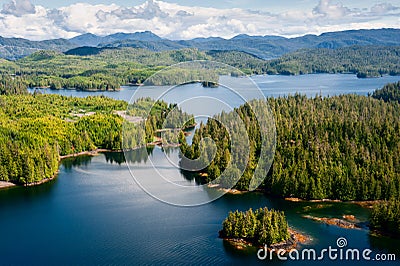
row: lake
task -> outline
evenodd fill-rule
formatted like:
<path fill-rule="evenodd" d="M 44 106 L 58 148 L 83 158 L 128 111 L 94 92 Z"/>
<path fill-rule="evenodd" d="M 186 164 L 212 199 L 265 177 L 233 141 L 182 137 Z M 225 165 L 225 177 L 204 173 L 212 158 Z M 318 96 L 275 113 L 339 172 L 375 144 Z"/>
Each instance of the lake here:
<path fill-rule="evenodd" d="M 289 202 L 257 193 L 248 193 L 237 195 L 228 194 L 210 203 L 194 207 L 182 207 L 166 204 L 150 196 L 142 190 L 132 176 L 126 164 L 138 174 L 134 177 L 141 182 L 152 182 L 153 163 L 180 185 L 197 187 L 194 181 L 172 165 L 170 160 L 178 160 L 178 148 L 170 148 L 166 157 L 160 147 L 152 149 L 139 149 L 125 154 L 117 153 L 106 153 L 91 157 L 85 156 L 62 160 L 58 178 L 40 186 L 28 188 L 13 188 L 0 191 L 0 256 L 2 265 L 22 265 L 121 264 L 157 264 L 174 265 L 178 264 L 267 265 L 303 265 L 316 264 L 321 262 L 280 261 L 276 259 L 263 261 L 257 259 L 256 248 L 237 251 L 228 243 L 218 238 L 218 231 L 222 229 L 222 223 L 229 211 L 253 209 L 266 206 L 285 211 L 290 226 L 311 237 L 311 242 L 302 247 L 320 249 L 336 246 L 336 240 L 340 237 L 346 237 L 349 248 L 370 249 L 375 253 L 396 253 L 400 259 L 400 240 L 371 236 L 367 229 L 349 230 L 323 224 L 304 218 L 304 215 L 341 218 L 344 214 L 352 214 L 362 221 L 368 221 L 369 210 L 350 203 L 323 203 Z M 347 93 L 367 94 L 389 82 L 399 81 L 400 77 L 386 77 L 378 79 L 358 79 L 351 75 L 321 75 L 298 76 L 258 76 L 252 77 L 266 96 L 284 95 L 297 92 L 311 96 L 320 93 L 325 96 Z M 196 83 L 178 87 L 178 91 L 167 96 L 163 99 L 179 101 L 194 95 L 208 95 L 225 99 L 231 106 L 237 106 L 241 101 L 228 96 L 224 88 L 204 88 Z M 178 189 L 171 191 L 161 184 L 153 187 L 160 196 L 183 200 L 189 197 L 199 197 L 201 201 L 214 197 L 210 189 L 199 187 L 195 196 Z M 120 92 L 112 92 L 44 91 L 82 97 L 101 94 L 115 98 L 129 100 L 136 88 L 124 87 Z M 339 263 L 349 265 L 365 265 L 364 261 L 335 261 L 325 260 L 324 265 L 335 265 Z M 163 88 L 152 88 L 148 95 L 157 94 Z M 385 265 L 398 265 L 398 261 L 381 263 Z"/>
<path fill-rule="evenodd" d="M 345 74 L 311 74 L 309 75 L 290 76 L 276 75 L 263 75 L 249 77 L 255 82 L 266 97 L 275 97 L 298 93 L 313 97 L 316 95 L 329 96 L 344 94 L 353 94 L 366 95 L 377 89 L 382 88 L 385 84 L 400 81 L 400 76 L 386 76 L 379 78 L 358 79 L 355 75 Z M 123 86 L 120 91 L 112 92 L 91 92 L 71 90 L 59 90 L 41 89 L 40 91 L 44 93 L 59 94 L 68 96 L 83 97 L 91 95 L 102 95 L 113 98 L 122 100 L 129 101 L 138 87 L 132 86 Z M 221 92 L 212 88 L 204 88 L 199 84 L 190 84 L 179 87 L 182 97 L 192 96 L 194 91 L 201 95 L 208 95 L 213 96 Z M 221 76 L 220 82 L 234 81 L 236 84 L 247 78 L 232 78 Z M 154 91 L 160 90 L 160 87 L 149 87 L 149 95 L 156 93 Z M 178 100 L 167 98 L 171 101 L 175 102 Z M 31 93 L 35 89 L 29 89 Z M 244 86 L 243 90 L 247 90 Z"/>

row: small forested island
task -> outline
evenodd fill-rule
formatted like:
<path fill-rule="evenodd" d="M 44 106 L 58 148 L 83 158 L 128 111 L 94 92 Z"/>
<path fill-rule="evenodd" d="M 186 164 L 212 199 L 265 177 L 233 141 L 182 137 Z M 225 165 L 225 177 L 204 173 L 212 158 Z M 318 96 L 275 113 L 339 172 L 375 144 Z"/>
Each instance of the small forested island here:
<path fill-rule="evenodd" d="M 303 242 L 305 237 L 289 229 L 284 212 L 271 209 L 264 207 L 254 211 L 250 209 L 244 212 L 236 210 L 235 212 L 230 212 L 227 217 L 223 222 L 223 227 L 219 234 L 220 237 L 231 242 L 232 244 L 236 244 L 239 249 L 243 243 L 244 244 L 262 246 L 262 247 L 266 245 L 271 248 L 282 248 L 288 250 L 295 248 L 298 242 Z"/>
<path fill-rule="evenodd" d="M 400 237 L 400 201 L 397 197 L 396 199 L 392 199 L 388 201 L 384 201 L 377 204 L 373 207 L 373 211 L 370 220 L 370 228 L 377 232 L 396 237 Z"/>

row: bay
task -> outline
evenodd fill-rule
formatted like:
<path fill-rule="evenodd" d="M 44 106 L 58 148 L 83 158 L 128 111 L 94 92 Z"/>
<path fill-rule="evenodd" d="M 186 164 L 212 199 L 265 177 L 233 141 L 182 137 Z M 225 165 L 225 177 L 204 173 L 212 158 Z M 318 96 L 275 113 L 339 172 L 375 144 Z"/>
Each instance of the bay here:
<path fill-rule="evenodd" d="M 222 227 L 222 222 L 229 211 L 253 209 L 266 206 L 285 211 L 290 225 L 313 239 L 302 247 L 320 249 L 336 246 L 338 237 L 346 237 L 349 247 L 361 249 L 369 248 L 376 253 L 395 253 L 400 259 L 400 240 L 370 235 L 367 229 L 351 230 L 326 225 L 304 218 L 304 214 L 339 218 L 346 214 L 352 214 L 362 221 L 367 221 L 370 211 L 350 203 L 330 203 L 289 202 L 259 193 L 249 193 L 236 195 L 228 194 L 210 203 L 195 207 L 180 207 L 166 204 L 147 194 L 137 183 L 128 168 L 124 154 L 118 153 L 106 153 L 93 157 L 84 156 L 62 160 L 58 178 L 41 186 L 26 188 L 17 187 L 0 191 L 0 256 L 2 265 L 17 265 L 126 264 L 142 265 L 147 264 L 181 265 L 185 264 L 258 265 L 305 265 L 322 263 L 317 261 L 258 261 L 255 247 L 237 251 L 228 243 L 218 238 L 218 232 Z M 386 77 L 374 79 L 358 79 L 352 75 L 342 75 L 319 74 L 299 76 L 259 76 L 251 77 L 265 95 L 274 97 L 297 93 L 304 94 L 310 97 L 320 94 L 324 96 L 351 93 L 366 95 L 387 83 L 399 81 L 399 77 Z M 171 165 L 170 158 L 178 156 L 178 149 L 171 149 L 167 158 L 161 148 L 155 147 L 149 154 L 140 150 L 132 151 L 127 157 L 131 168 L 140 170 L 143 178 L 152 178 L 148 171 L 154 163 L 162 165 L 174 181 L 187 186 L 197 186 L 193 180 Z M 163 98 L 170 102 L 179 102 L 197 95 L 214 97 L 224 99 L 232 108 L 242 104 L 241 99 L 233 97 L 223 88 L 203 88 L 199 83 L 181 86 L 173 93 Z M 70 90 L 43 90 L 44 93 L 54 93 L 70 96 L 85 97 L 89 95 L 102 95 L 128 101 L 138 87 L 124 87 L 119 92 L 85 92 Z M 365 265 L 365 261 L 332 261 L 325 259 L 323 263 L 327 265 Z M 179 190 L 169 192 L 161 185 L 156 188 L 157 193 L 171 194 L 177 198 L 191 197 Z M 153 87 L 148 89 L 149 96 L 158 95 L 164 88 Z M 222 77 L 221 81 L 241 83 L 241 79 Z M 203 198 L 210 197 L 210 191 L 199 187 Z M 385 262 L 384 265 L 398 265 L 398 262 Z"/>

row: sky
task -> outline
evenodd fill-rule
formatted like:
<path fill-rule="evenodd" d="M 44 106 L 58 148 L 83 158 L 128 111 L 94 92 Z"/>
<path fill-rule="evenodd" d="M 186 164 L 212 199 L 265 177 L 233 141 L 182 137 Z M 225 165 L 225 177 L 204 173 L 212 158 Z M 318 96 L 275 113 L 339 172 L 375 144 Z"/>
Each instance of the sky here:
<path fill-rule="evenodd" d="M 86 33 L 92 33 L 98 35 L 105 35 L 121 32 L 151 31 L 159 36 L 170 39 L 190 39 L 198 37 L 216 37 L 231 38 L 239 34 L 258 35 L 276 35 L 288 37 L 293 37 L 308 34 L 320 34 L 324 32 L 355 29 L 392 28 L 400 28 L 400 0 L 287 0 L 275 1 L 269 0 L 204 0 L 200 1 L 186 0 L 116 0 L 112 1 L 94 0 L 0 0 L 0 36 L 7 37 L 19 37 L 34 40 L 40 40 L 58 38 L 69 38 Z"/>

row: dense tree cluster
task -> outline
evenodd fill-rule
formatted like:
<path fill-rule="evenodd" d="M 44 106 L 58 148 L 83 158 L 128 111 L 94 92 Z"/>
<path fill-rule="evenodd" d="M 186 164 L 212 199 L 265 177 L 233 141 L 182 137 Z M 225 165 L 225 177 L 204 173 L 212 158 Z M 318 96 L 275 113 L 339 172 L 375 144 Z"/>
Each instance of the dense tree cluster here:
<path fill-rule="evenodd" d="M 59 156 L 92 150 L 97 148 L 116 149 L 121 149 L 121 129 L 123 120 L 120 116 L 113 114 L 113 110 L 120 110 L 126 107 L 126 103 L 102 97 L 75 98 L 55 95 L 27 95 L 14 95 L 0 96 L 0 180 L 14 182 L 20 184 L 28 184 L 37 182 L 55 175 L 58 170 Z"/>
<path fill-rule="evenodd" d="M 246 240 L 259 245 L 270 245 L 286 241 L 290 236 L 288 229 L 288 224 L 285 216 L 283 212 L 271 209 L 271 210 L 265 207 L 254 211 L 251 209 L 245 212 L 238 211 L 230 212 L 228 216 L 223 223 L 223 228 L 220 233 L 222 237 L 229 238 L 238 238 Z"/>
<path fill-rule="evenodd" d="M 400 103 L 400 82 L 396 82 L 398 83 L 391 83 L 386 85 L 381 89 L 376 90 L 373 94 L 372 97 L 376 98 L 377 99 L 381 99 L 387 102 L 394 101 L 396 101 Z"/>
<path fill-rule="evenodd" d="M 388 234 L 396 236 L 400 236 L 400 200 L 397 198 L 393 198 L 393 199 L 379 203 L 374 206 L 370 221 L 371 228 Z"/>
<path fill-rule="evenodd" d="M 139 99 L 128 107 L 127 114 L 132 116 L 141 117 L 145 119 L 144 125 L 140 125 L 133 128 L 127 124 L 126 129 L 133 130 L 126 133 L 125 138 L 131 143 L 123 146 L 128 147 L 135 147 L 135 141 L 131 140 L 132 138 L 139 141 L 136 146 L 142 146 L 139 144 L 143 139 L 135 136 L 139 135 L 141 136 L 144 134 L 147 143 L 153 142 L 154 137 L 161 134 L 162 130 L 169 130 L 180 129 L 184 130 L 195 125 L 195 121 L 193 115 L 190 115 L 184 112 L 175 104 L 169 104 L 164 101 L 160 100 L 155 101 L 148 97 L 146 98 Z M 176 138 L 168 141 L 171 143 L 178 143 Z M 139 128 L 145 129 L 141 132 Z"/>
<path fill-rule="evenodd" d="M 194 161 L 195 165 L 191 165 L 190 161 L 181 160 L 181 166 L 185 169 L 200 169 L 201 166 L 207 166 L 201 171 L 207 175 L 200 175 L 200 183 L 218 182 L 222 187 L 231 188 L 235 183 L 235 188 L 242 190 L 248 190 L 260 157 L 262 154 L 261 171 L 256 173 L 256 178 L 261 180 L 268 174 L 268 167 L 272 162 L 272 154 L 265 154 L 274 147 L 274 132 L 270 130 L 274 127 L 272 113 L 263 100 L 255 100 L 227 113 L 223 112 L 213 118 L 210 118 L 205 125 L 201 124 L 194 134 L 191 145 L 187 144 L 184 139 L 181 139 L 182 144 L 181 149 L 184 156 L 189 159 Z M 258 112 L 264 116 L 266 123 L 260 124 L 253 110 L 258 110 Z M 216 146 L 216 150 L 210 145 L 202 141 L 207 138 L 212 139 Z M 261 139 L 261 128 L 266 134 L 266 139 Z M 266 149 L 261 149 L 263 144 Z M 223 125 L 229 125 L 228 129 Z M 242 172 L 243 174 L 239 180 Z"/>
<path fill-rule="evenodd" d="M 370 77 L 377 77 L 385 74 L 396 75 L 400 75 L 400 66 L 399 61 L 400 47 L 366 46 L 352 46 L 335 49 L 320 48 L 318 49 L 302 49 L 296 52 L 287 54 L 278 59 L 269 61 L 267 68 L 267 73 L 272 74 L 285 74 L 290 75 L 314 73 L 352 73 L 361 78 Z"/>
<path fill-rule="evenodd" d="M 15 79 L 15 77 L 7 75 L 6 75 L 1 76 L 0 74 L 0 95 L 17 94 L 21 94 L 26 93 L 26 85 L 19 79 Z"/>
<path fill-rule="evenodd" d="M 266 176 L 263 187 L 272 194 L 286 197 L 291 196 L 309 199 L 319 199 L 328 198 L 346 200 L 363 200 L 386 199 L 400 196 L 400 127 L 400 107 L 397 102 L 387 103 L 368 97 L 352 95 L 337 96 L 328 98 L 316 97 L 311 99 L 304 96 L 296 95 L 287 97 L 267 100 L 276 118 L 277 136 L 276 151 L 272 167 Z M 211 164 L 200 172 L 207 173 L 199 176 L 200 181 L 204 183 L 215 179 L 224 170 L 231 155 L 230 141 L 222 125 L 210 119 L 206 125 L 200 127 L 196 132 L 191 146 L 185 144 L 181 146 L 183 154 L 191 159 L 196 158 L 205 148 L 199 145 L 201 138 L 212 137 L 218 149 Z M 246 125 L 247 133 L 250 139 L 250 145 L 243 148 L 250 150 L 249 161 L 242 177 L 234 188 L 245 190 L 249 189 L 249 182 L 257 165 L 261 143 L 257 121 L 245 105 L 236 110 Z M 222 119 L 219 115 L 216 120 Z"/>

